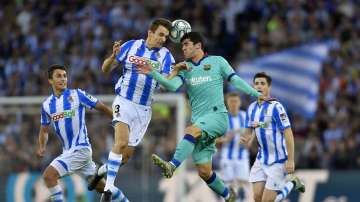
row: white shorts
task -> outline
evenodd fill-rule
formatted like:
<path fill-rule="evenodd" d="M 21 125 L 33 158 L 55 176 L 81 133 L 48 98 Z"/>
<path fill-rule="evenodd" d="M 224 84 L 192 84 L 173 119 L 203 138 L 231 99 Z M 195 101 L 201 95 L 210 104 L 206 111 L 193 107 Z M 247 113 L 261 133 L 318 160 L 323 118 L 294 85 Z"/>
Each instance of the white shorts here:
<path fill-rule="evenodd" d="M 75 173 L 76 173 L 84 177 L 86 177 L 94 174 L 96 170 L 96 165 L 92 160 L 92 151 L 88 148 L 81 148 L 81 149 L 70 152 L 66 152 L 62 154 L 53 160 L 50 164 L 53 167 L 57 170 L 60 176 L 61 177 Z"/>
<path fill-rule="evenodd" d="M 265 188 L 270 190 L 274 190 L 275 191 L 280 190 L 285 186 L 287 173 L 285 169 L 285 164 L 283 163 L 276 163 L 269 166 L 265 165 L 258 160 L 256 160 L 250 172 L 250 177 L 249 182 L 253 183 L 256 182 L 261 182 L 261 181 L 265 182 Z"/>
<path fill-rule="evenodd" d="M 246 181 L 248 181 L 249 177 L 250 168 L 249 167 L 249 160 L 245 159 L 241 160 L 231 160 L 225 159 L 227 160 L 223 160 L 220 162 L 221 174 L 223 180 L 227 182 L 232 181 L 236 179 Z"/>
<path fill-rule="evenodd" d="M 146 131 L 151 119 L 152 111 L 150 106 L 146 106 L 137 104 L 118 95 L 116 96 L 112 105 L 113 113 L 113 123 L 119 122 L 123 122 L 129 126 L 129 139 L 128 146 L 137 146 L 141 141 Z"/>

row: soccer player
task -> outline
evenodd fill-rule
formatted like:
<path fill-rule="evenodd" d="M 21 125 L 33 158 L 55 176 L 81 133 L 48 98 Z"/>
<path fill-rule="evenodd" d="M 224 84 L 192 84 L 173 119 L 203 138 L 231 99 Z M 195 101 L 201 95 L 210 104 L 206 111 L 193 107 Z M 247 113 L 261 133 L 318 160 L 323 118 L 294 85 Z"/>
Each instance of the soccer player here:
<path fill-rule="evenodd" d="M 104 172 L 107 174 L 104 197 L 104 201 L 109 201 L 113 192 L 114 183 L 119 167 L 127 162 L 133 154 L 135 148 L 141 141 L 146 131 L 151 118 L 151 105 L 153 98 L 154 90 L 158 87 L 158 83 L 149 75 L 138 74 L 136 66 L 148 63 L 156 70 L 167 76 L 171 71 L 171 65 L 175 62 L 173 57 L 167 48 L 163 46 L 168 37 L 171 26 L 171 22 L 162 18 L 160 18 L 153 21 L 149 27 L 146 40 L 141 39 L 126 41 L 120 48 L 120 41 L 114 43 L 112 55 L 105 59 L 102 66 L 102 71 L 106 73 L 111 71 L 117 64 L 123 64 L 122 75 L 115 87 L 116 98 L 113 103 L 113 123 L 115 130 L 115 141 L 111 151 L 109 154 L 106 166 L 102 166 L 99 170 L 97 178 L 94 178 L 92 185 L 95 185 Z"/>
<path fill-rule="evenodd" d="M 224 58 L 220 56 L 209 56 L 204 53 L 204 41 L 202 36 L 197 32 L 191 32 L 184 35 L 181 40 L 183 53 L 187 61 L 175 65 L 173 69 L 180 69 L 178 76 L 168 79 L 161 75 L 159 71 L 154 68 L 149 64 L 143 65 L 139 67 L 138 71 L 154 78 L 163 86 L 172 91 L 176 91 L 182 84 L 186 85 L 192 112 L 191 120 L 192 124 L 186 128 L 184 138 L 178 144 L 174 155 L 170 162 L 163 160 L 154 153 L 152 157 L 154 164 L 162 168 L 164 177 L 170 178 L 178 166 L 191 154 L 196 165 L 199 175 L 215 193 L 221 196 L 227 201 L 234 201 L 236 196 L 233 190 L 226 187 L 223 181 L 212 170 L 212 157 L 215 152 L 215 139 L 225 134 L 227 130 L 228 122 L 228 117 L 226 108 L 224 104 L 223 89 L 224 81 L 227 80 L 238 89 L 248 94 L 259 98 L 261 94 L 251 87 L 243 80 L 237 76 L 232 68 Z M 188 68 L 188 71 L 183 70 Z"/>
<path fill-rule="evenodd" d="M 85 112 L 86 108 L 94 108 L 112 118 L 112 110 L 94 97 L 79 89 L 67 89 L 67 70 L 65 66 L 61 65 L 51 65 L 48 70 L 48 78 L 53 90 L 53 94 L 48 97 L 42 104 L 41 111 L 41 123 L 39 135 L 39 145 L 37 151 L 37 155 L 42 158 L 45 154 L 50 124 L 52 122 L 57 136 L 61 141 L 63 148 L 62 154 L 53 160 L 43 173 L 43 178 L 46 186 L 50 189 L 51 201 L 61 202 L 65 200 L 61 187 L 58 183 L 58 179 L 70 174 L 77 173 L 88 179 L 96 172 L 96 166 L 92 159 L 92 149 L 89 140 L 85 120 Z M 111 199 L 116 200 L 122 200 L 127 201 L 127 198 L 123 195 L 121 191 L 116 188 L 116 195 Z M 97 186 L 97 190 L 101 193 L 103 191 L 104 181 Z"/>
<path fill-rule="evenodd" d="M 283 195 L 289 193 L 293 188 L 298 191 L 305 192 L 305 186 L 293 173 L 295 168 L 294 159 L 294 140 L 290 122 L 287 114 L 282 104 L 277 101 L 269 102 L 265 102 L 261 100 L 257 100 L 249 105 L 246 115 L 245 128 L 245 134 L 241 136 L 240 143 L 245 145 L 251 138 L 254 131 L 259 146 L 257 157 L 251 170 L 249 180 L 253 185 L 254 198 L 255 202 L 274 201 L 279 193 L 279 197 L 284 190 Z M 264 72 L 260 72 L 255 75 L 253 79 L 254 86 L 257 91 L 262 93 L 266 97 L 270 96 L 272 78 Z M 290 174 L 288 183 L 286 179 L 287 174 Z"/>
<path fill-rule="evenodd" d="M 229 127 L 228 131 L 225 136 L 218 138 L 216 141 L 217 144 L 221 144 L 221 159 L 220 161 L 221 175 L 227 185 L 233 187 L 235 191 L 242 189 L 244 194 L 244 201 L 250 201 L 251 196 L 252 197 L 250 184 L 248 182 L 249 174 L 250 170 L 249 161 L 249 152 L 247 148 L 239 144 L 240 136 L 244 133 L 245 119 L 245 111 L 240 110 L 241 103 L 241 99 L 239 93 L 228 93 L 225 98 L 227 108 L 229 112 Z"/>

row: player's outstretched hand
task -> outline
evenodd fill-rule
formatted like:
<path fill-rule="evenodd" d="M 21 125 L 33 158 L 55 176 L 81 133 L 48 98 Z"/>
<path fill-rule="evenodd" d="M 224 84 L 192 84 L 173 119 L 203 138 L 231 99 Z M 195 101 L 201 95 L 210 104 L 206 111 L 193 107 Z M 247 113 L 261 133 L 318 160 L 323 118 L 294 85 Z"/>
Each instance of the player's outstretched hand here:
<path fill-rule="evenodd" d="M 143 65 L 137 65 L 137 72 L 141 74 L 149 74 L 152 70 L 153 69 L 151 64 L 149 62 L 145 62 L 147 63 Z"/>
<path fill-rule="evenodd" d="M 243 145 L 247 144 L 248 140 L 245 136 L 241 136 L 239 142 L 237 143 Z"/>
<path fill-rule="evenodd" d="M 295 168 L 295 164 L 294 161 L 289 161 L 288 159 L 285 163 L 285 168 L 288 174 L 290 174 L 294 173 Z"/>
<path fill-rule="evenodd" d="M 45 156 L 45 149 L 43 148 L 39 148 L 41 147 L 38 148 L 36 153 L 39 158 L 41 158 Z"/>
<path fill-rule="evenodd" d="M 120 51 L 120 48 L 122 40 L 117 40 L 119 41 L 115 41 L 113 47 L 112 57 L 114 57 L 115 59 L 116 55 L 118 55 Z"/>

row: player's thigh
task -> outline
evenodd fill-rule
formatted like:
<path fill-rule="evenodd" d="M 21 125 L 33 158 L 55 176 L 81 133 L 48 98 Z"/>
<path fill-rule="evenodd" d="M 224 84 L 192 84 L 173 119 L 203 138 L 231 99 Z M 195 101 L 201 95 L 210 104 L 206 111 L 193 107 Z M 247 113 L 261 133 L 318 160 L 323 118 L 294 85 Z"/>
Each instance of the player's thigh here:
<path fill-rule="evenodd" d="M 204 138 L 211 139 L 215 139 L 218 137 L 223 136 L 226 132 L 228 128 L 228 117 L 226 113 L 208 113 L 196 119 L 193 125 L 201 129 L 202 132 L 201 137 L 203 140 Z M 202 137 L 205 136 L 207 137 Z"/>
<path fill-rule="evenodd" d="M 275 199 L 277 195 L 277 192 L 273 190 L 268 190 L 270 189 L 265 188 L 263 192 L 262 201 L 263 202 L 273 202 Z"/>
<path fill-rule="evenodd" d="M 116 122 L 114 126 L 115 135 L 114 139 L 114 143 L 117 144 L 122 144 L 120 143 L 127 145 L 129 138 L 129 127 L 126 123 L 122 122 Z"/>
<path fill-rule="evenodd" d="M 151 120 L 152 112 L 150 107 L 146 106 L 135 105 L 134 117 L 130 123 L 130 126 L 129 139 L 128 146 L 136 147 L 134 146 L 136 146 L 140 143 L 144 136 Z"/>
<path fill-rule="evenodd" d="M 261 181 L 257 182 L 252 183 L 253 190 L 253 194 L 254 200 L 256 202 L 261 202 L 262 200 L 263 194 L 265 187 L 265 182 Z"/>
<path fill-rule="evenodd" d="M 267 176 L 267 180 L 266 183 L 265 188 L 269 190 L 278 191 L 282 189 L 285 185 L 286 181 L 286 172 L 284 164 L 280 163 L 276 163 L 274 164 L 265 168 L 265 172 Z"/>
<path fill-rule="evenodd" d="M 192 155 L 193 162 L 196 164 L 203 164 L 209 162 L 211 162 L 213 156 L 216 151 L 216 146 L 214 141 L 211 143 L 205 140 L 206 141 L 199 140 L 195 145 Z"/>
<path fill-rule="evenodd" d="M 57 181 L 60 177 L 60 175 L 57 169 L 51 165 L 49 165 L 45 170 L 43 174 L 43 176 L 45 183 L 47 186 L 51 186 L 52 184 L 57 182 Z"/>

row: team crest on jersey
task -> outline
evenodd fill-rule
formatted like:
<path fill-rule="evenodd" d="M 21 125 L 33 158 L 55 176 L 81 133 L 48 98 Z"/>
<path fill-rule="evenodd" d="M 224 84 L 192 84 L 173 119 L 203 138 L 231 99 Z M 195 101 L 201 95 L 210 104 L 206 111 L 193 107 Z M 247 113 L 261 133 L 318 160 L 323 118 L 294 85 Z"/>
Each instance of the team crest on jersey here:
<path fill-rule="evenodd" d="M 204 70 L 207 71 L 211 69 L 211 65 L 209 64 L 205 64 L 203 67 Z"/>
<path fill-rule="evenodd" d="M 287 119 L 287 115 L 285 113 L 281 113 L 280 115 L 280 119 L 283 121 L 286 121 Z"/>

